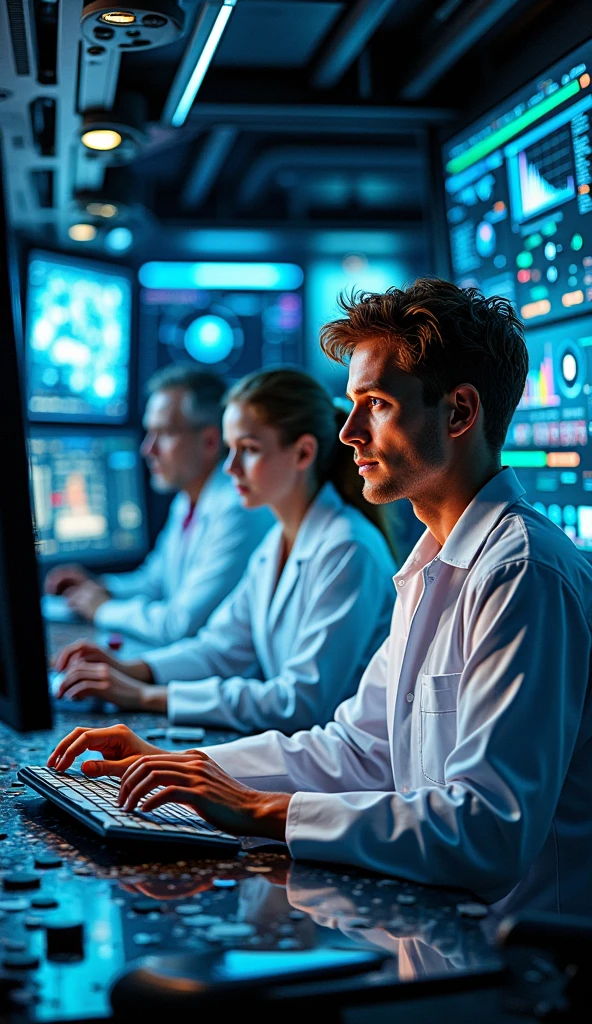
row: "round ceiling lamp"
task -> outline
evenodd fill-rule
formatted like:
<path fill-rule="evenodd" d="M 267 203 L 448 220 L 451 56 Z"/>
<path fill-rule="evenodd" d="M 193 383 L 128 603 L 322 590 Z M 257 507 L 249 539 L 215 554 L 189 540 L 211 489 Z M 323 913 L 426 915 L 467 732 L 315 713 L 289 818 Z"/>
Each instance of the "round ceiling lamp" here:
<path fill-rule="evenodd" d="M 89 52 L 92 57 L 98 46 L 109 49 L 130 50 L 141 48 L 151 48 L 169 44 L 181 36 L 184 27 L 185 15 L 177 0 L 142 0 L 139 6 L 134 5 L 120 8 L 103 0 L 92 0 L 84 5 L 81 17 L 81 28 L 83 37 L 90 46 Z"/>
<path fill-rule="evenodd" d="M 81 142 L 92 156 L 99 157 L 109 163 L 125 163 L 135 158 L 147 137 L 144 128 L 146 113 L 146 101 L 141 95 L 125 93 L 113 110 L 89 110 L 84 113 L 79 133 Z"/>
<path fill-rule="evenodd" d="M 120 133 L 112 129 L 111 128 L 90 128 L 82 133 L 81 138 L 82 143 L 88 148 L 96 151 L 103 152 L 111 151 L 120 146 L 123 140 Z"/>

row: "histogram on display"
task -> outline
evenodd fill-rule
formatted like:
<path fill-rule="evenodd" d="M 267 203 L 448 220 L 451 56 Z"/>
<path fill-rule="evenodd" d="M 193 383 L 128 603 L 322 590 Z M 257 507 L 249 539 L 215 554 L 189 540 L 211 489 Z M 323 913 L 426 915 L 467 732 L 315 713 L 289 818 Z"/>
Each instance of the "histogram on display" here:
<path fill-rule="evenodd" d="M 556 394 L 555 389 L 553 362 L 551 345 L 545 345 L 544 357 L 538 368 L 531 370 L 528 375 L 524 394 L 519 407 L 524 408 L 544 408 L 559 405 L 561 401 L 560 396 Z"/>
<path fill-rule="evenodd" d="M 525 151 L 519 152 L 518 161 L 522 212 L 524 217 L 530 217 L 575 197 L 575 182 L 573 173 L 571 173 L 571 155 L 568 138 L 565 144 L 545 152 L 544 147 L 537 147 L 537 153 Z"/>

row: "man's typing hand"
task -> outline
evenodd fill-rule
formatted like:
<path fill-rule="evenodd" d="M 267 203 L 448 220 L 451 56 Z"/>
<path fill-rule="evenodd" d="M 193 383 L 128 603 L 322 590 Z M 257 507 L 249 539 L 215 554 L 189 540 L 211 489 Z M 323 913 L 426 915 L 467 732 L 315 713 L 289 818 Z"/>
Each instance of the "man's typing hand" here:
<path fill-rule="evenodd" d="M 254 836 L 284 841 L 288 808 L 290 796 L 286 794 L 266 793 L 251 789 L 231 777 L 201 750 L 196 750 L 178 754 L 167 752 L 139 757 L 127 770 L 122 778 L 119 801 L 125 810 L 132 810 L 140 805 L 142 811 L 149 811 L 168 803 L 176 803 L 190 806 L 203 818 L 221 830 L 238 836 Z M 165 787 L 156 793 L 151 792 L 159 787 Z"/>

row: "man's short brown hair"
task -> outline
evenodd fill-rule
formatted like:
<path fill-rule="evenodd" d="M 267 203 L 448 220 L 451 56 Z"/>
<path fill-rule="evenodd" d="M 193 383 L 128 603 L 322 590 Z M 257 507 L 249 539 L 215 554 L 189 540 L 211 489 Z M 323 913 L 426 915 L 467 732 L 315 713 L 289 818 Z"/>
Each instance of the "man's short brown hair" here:
<path fill-rule="evenodd" d="M 420 278 L 407 289 L 392 288 L 381 294 L 363 292 L 341 295 L 338 303 L 346 316 L 322 326 L 320 336 L 322 350 L 334 361 L 345 363 L 360 341 L 381 337 L 392 352 L 392 365 L 417 377 L 423 383 L 425 405 L 436 405 L 441 398 L 460 384 L 472 384 L 478 391 L 483 409 L 485 438 L 492 451 L 499 452 L 502 448 L 510 421 L 524 390 L 528 368 L 528 358 L 522 324 L 508 300 L 500 297 L 485 298 L 477 288 L 462 288 L 438 278 Z"/>

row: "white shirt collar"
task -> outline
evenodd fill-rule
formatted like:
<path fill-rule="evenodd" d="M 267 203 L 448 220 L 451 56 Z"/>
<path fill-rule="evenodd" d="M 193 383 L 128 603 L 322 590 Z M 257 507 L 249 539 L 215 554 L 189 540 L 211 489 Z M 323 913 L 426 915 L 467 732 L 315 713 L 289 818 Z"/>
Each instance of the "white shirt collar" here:
<path fill-rule="evenodd" d="M 437 557 L 440 561 L 459 568 L 468 568 L 485 542 L 488 536 L 508 507 L 516 502 L 525 492 L 512 468 L 505 467 L 483 486 L 464 511 L 441 548 L 428 529 L 421 537 L 402 568 L 397 572 L 397 577 L 417 572 Z"/>

